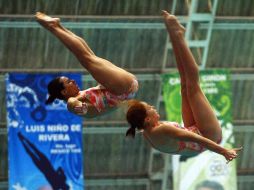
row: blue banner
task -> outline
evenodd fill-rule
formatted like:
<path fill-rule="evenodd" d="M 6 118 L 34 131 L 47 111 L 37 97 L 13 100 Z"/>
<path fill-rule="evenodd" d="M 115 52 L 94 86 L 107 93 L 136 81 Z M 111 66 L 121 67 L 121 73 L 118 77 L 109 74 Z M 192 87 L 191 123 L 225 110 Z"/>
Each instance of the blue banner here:
<path fill-rule="evenodd" d="M 76 116 L 68 111 L 64 102 L 59 100 L 50 105 L 45 106 L 45 101 L 47 97 L 47 83 L 60 74 L 29 74 L 13 73 L 7 75 L 6 80 L 7 124 L 8 122 L 9 170 L 9 190 L 19 189 L 26 190 L 59 190 L 84 190 L 82 150 L 82 118 Z M 81 88 L 81 74 L 65 74 L 63 75 L 75 80 Z"/>

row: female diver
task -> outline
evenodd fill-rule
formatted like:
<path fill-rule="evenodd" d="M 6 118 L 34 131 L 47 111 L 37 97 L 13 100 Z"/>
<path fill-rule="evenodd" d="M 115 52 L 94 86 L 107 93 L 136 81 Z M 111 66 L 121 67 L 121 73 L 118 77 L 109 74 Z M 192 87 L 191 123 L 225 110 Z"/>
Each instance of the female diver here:
<path fill-rule="evenodd" d="M 49 96 L 45 104 L 50 104 L 56 99 L 64 100 L 67 104 L 68 110 L 78 115 L 81 115 L 87 117 L 95 117 L 118 107 L 124 101 L 133 98 L 138 89 L 138 81 L 134 75 L 118 67 L 107 60 L 97 57 L 84 40 L 62 26 L 59 18 L 52 18 L 38 11 L 35 16 L 37 21 L 46 29 L 50 31 L 55 36 L 72 52 L 82 65 L 93 77 L 100 85 L 84 90 L 80 90 L 74 80 L 72 80 L 64 76 L 61 76 L 54 79 L 48 84 L 48 90 Z"/>
<path fill-rule="evenodd" d="M 181 84 L 182 108 L 182 116 L 185 127 L 181 127 L 178 123 L 172 122 L 163 122 L 159 121 L 159 115 L 153 106 L 148 105 L 147 103 L 134 100 L 130 101 L 126 117 L 128 122 L 131 126 L 126 133 L 126 136 L 130 136 L 135 137 L 135 129 L 141 130 L 144 137 L 152 146 L 162 152 L 190 156 L 194 156 L 208 149 L 224 156 L 228 162 L 237 157 L 237 153 L 243 148 L 236 148 L 228 150 L 218 145 L 222 138 L 222 131 L 219 123 L 215 115 L 211 106 L 202 91 L 199 84 L 199 74 L 198 67 L 185 41 L 184 36 L 185 29 L 179 22 L 175 16 L 163 10 L 164 21 L 172 43 L 174 52 L 176 57 L 177 65 L 180 74 Z"/>

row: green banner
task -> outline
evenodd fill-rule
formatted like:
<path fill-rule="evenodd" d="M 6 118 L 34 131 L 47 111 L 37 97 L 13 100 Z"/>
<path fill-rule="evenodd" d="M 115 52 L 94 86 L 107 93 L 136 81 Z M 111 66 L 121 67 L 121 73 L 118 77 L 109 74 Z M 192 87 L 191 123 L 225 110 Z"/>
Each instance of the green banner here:
<path fill-rule="evenodd" d="M 174 189 L 179 190 L 198 190 L 200 186 L 209 187 L 210 184 L 218 187 L 216 188 L 222 190 L 224 189 L 237 190 L 236 175 L 236 164 L 234 160 L 228 164 L 223 156 L 210 151 L 205 151 L 197 156 L 186 160 L 187 161 L 180 161 L 180 155 L 173 156 L 173 181 Z M 200 71 L 200 84 L 202 89 L 213 108 L 222 128 L 223 134 L 223 139 L 220 145 L 228 148 L 232 148 L 232 144 L 234 140 L 232 136 L 233 131 L 231 111 L 232 104 L 230 74 L 228 70 L 206 70 L 204 71 Z M 180 79 L 178 73 L 168 74 L 163 75 L 163 94 L 167 115 L 167 119 L 170 121 L 176 121 L 182 124 L 181 111 Z"/>

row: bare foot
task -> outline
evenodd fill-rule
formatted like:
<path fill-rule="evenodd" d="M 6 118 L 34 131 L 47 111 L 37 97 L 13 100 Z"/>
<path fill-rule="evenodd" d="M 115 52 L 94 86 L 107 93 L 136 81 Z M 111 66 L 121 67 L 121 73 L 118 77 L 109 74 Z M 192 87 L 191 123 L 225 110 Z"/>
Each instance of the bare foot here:
<path fill-rule="evenodd" d="M 171 32 L 181 32 L 179 33 L 184 34 L 185 30 L 185 29 L 180 23 L 175 15 L 171 15 L 171 14 L 164 10 L 162 10 L 162 14 L 164 18 L 164 21 L 168 31 Z"/>
<path fill-rule="evenodd" d="M 49 16 L 46 15 L 46 14 L 39 12 L 37 12 L 35 16 L 38 22 L 43 26 L 49 29 L 54 26 L 55 26 L 59 25 L 60 19 L 58 18 L 53 18 Z"/>

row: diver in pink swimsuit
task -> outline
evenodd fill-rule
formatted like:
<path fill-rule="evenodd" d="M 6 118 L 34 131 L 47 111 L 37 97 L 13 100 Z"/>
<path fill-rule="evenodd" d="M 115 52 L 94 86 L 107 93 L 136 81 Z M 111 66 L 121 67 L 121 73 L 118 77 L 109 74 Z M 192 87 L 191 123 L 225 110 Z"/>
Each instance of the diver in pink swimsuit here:
<path fill-rule="evenodd" d="M 138 83 L 136 77 L 132 74 L 123 69 L 120 68 L 113 64 L 109 61 L 96 56 L 84 40 L 62 26 L 59 18 L 52 18 L 38 11 L 35 16 L 37 21 L 46 29 L 59 39 L 75 56 L 83 67 L 88 71 L 99 84 L 98 86 L 82 91 L 81 92 L 75 81 L 63 76 L 58 77 L 52 80 L 48 85 L 48 90 L 49 96 L 45 104 L 50 104 L 56 99 L 58 99 L 66 101 L 68 110 L 76 114 L 88 117 L 95 117 L 116 108 L 126 100 L 133 98 L 138 90 Z"/>
<path fill-rule="evenodd" d="M 163 10 L 163 15 L 166 27 L 170 37 L 175 55 L 178 69 L 181 80 L 182 115 L 184 127 L 181 127 L 178 123 L 172 122 L 163 122 L 159 121 L 159 115 L 155 109 L 147 103 L 135 100 L 129 101 L 129 107 L 126 116 L 128 122 L 131 126 L 126 133 L 126 136 L 130 136 L 135 137 L 136 128 L 141 131 L 144 137 L 153 147 L 162 152 L 173 154 L 178 154 L 186 156 L 194 156 L 208 149 L 224 156 L 228 162 L 232 160 L 238 156 L 238 152 L 243 148 L 236 148 L 229 150 L 222 147 L 219 144 L 222 138 L 222 133 L 220 125 L 210 104 L 201 89 L 199 83 L 199 72 L 198 67 L 193 57 L 191 52 L 186 43 L 184 37 L 185 28 L 180 24 L 175 16 Z"/>
<path fill-rule="evenodd" d="M 185 156 L 193 156 L 197 155 L 202 152 L 206 150 L 206 146 L 194 141 L 186 141 L 178 139 L 174 139 L 173 141 L 175 141 L 172 143 L 165 147 L 166 143 L 162 146 L 155 147 L 157 146 L 153 144 L 153 140 L 145 133 L 143 131 L 143 134 L 153 147 L 156 148 L 162 152 L 173 154 L 179 154 Z M 166 125 L 171 126 L 191 132 L 196 134 L 202 136 L 202 134 L 199 130 L 195 125 L 187 127 L 187 128 L 180 125 L 176 122 L 165 122 Z M 220 144 L 221 140 L 220 138 L 219 140 L 215 143 Z M 172 151 L 172 146 L 174 147 L 173 149 Z M 171 147 L 171 150 L 169 150 L 170 148 L 168 147 Z"/>
<path fill-rule="evenodd" d="M 103 113 L 107 113 L 111 110 L 115 109 L 124 102 L 124 101 L 129 100 L 134 98 L 138 89 L 138 84 L 137 80 L 133 80 L 133 82 L 128 92 L 124 93 L 120 95 L 116 95 L 107 90 L 106 88 L 101 85 L 84 90 L 79 92 L 79 94 L 76 98 L 81 102 L 82 102 L 82 106 L 75 106 L 74 109 L 74 113 L 85 116 L 86 117 L 93 117 L 94 115 L 98 115 Z M 88 112 L 89 104 L 93 110 L 90 114 L 86 113 Z"/>

